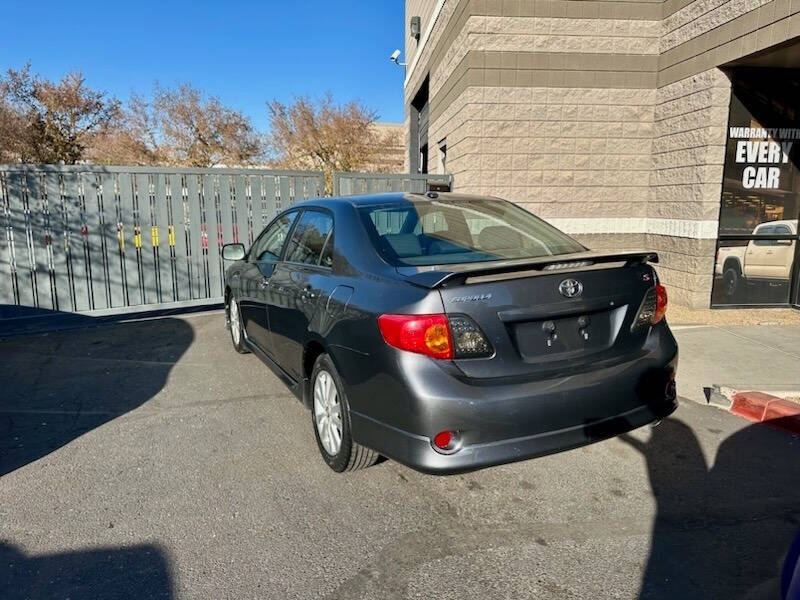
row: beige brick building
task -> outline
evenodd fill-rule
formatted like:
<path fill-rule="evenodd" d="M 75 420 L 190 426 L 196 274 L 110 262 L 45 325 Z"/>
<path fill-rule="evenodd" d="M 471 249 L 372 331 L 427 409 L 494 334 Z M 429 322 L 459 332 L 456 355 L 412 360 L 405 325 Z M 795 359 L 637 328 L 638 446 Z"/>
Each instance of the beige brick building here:
<path fill-rule="evenodd" d="M 405 155 L 407 154 L 403 142 L 404 128 L 403 124 L 399 123 L 375 122 L 372 127 L 381 144 L 381 152 L 375 164 L 370 166 L 365 170 L 388 173 L 401 173 L 405 172 Z"/>
<path fill-rule="evenodd" d="M 573 0 L 406 0 L 405 138 L 410 170 L 452 173 L 457 191 L 496 195 L 518 202 L 593 248 L 646 247 L 659 251 L 662 261 L 659 271 L 674 301 L 701 308 L 714 304 L 797 304 L 797 265 L 790 264 L 790 277 L 769 282 L 741 260 L 737 276 L 732 262 L 715 269 L 716 245 L 736 247 L 743 253 L 756 233 L 783 234 L 783 229 L 757 227 L 761 222 L 788 221 L 786 257 L 796 251 L 796 221 L 800 208 L 795 151 L 783 145 L 779 186 L 748 186 L 747 167 L 769 169 L 764 161 L 738 161 L 737 144 L 761 139 L 781 145 L 777 130 L 760 138 L 756 128 L 799 128 L 795 112 L 800 54 L 793 39 L 800 34 L 800 0 Z M 753 132 L 739 140 L 730 137 L 729 124 L 752 126 Z M 419 36 L 412 35 L 411 21 L 419 16 Z"/>

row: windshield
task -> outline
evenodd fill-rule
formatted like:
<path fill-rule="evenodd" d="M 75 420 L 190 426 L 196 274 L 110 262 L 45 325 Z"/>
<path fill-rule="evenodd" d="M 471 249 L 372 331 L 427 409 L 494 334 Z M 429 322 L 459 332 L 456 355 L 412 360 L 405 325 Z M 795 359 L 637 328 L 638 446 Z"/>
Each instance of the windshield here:
<path fill-rule="evenodd" d="M 377 250 L 386 261 L 395 266 L 417 266 L 477 262 L 558 255 L 584 251 L 584 247 L 568 236 L 530 213 L 507 201 L 492 199 L 468 199 L 452 200 L 440 199 L 435 201 L 425 200 L 408 200 L 378 205 L 364 206 L 359 209 L 364 223 Z"/>

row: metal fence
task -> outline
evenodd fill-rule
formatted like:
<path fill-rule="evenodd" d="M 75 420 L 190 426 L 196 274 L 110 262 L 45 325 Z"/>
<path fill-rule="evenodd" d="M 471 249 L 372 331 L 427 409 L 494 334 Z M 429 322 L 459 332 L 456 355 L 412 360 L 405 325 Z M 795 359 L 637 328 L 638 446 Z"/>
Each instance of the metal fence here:
<path fill-rule="evenodd" d="M 428 191 L 428 186 L 432 184 L 440 184 L 450 186 L 453 178 L 449 175 L 423 174 L 393 174 L 371 173 L 335 172 L 333 176 L 333 182 L 334 196 L 344 196 L 358 194 L 368 194 L 386 192 L 411 192 L 422 193 Z"/>
<path fill-rule="evenodd" d="M 301 199 L 324 194 L 323 173 L 247 169 L 214 169 L 31 165 L 0 165 L 0 322 L 10 313 L 2 307 L 29 307 L 67 312 L 104 314 L 208 304 L 223 301 L 223 265 L 220 253 L 223 243 L 242 242 L 247 246 L 277 212 Z M 384 191 L 426 191 L 428 182 L 450 182 L 447 176 L 336 173 L 334 180 L 339 195 Z"/>
<path fill-rule="evenodd" d="M 0 241 L 0 303 L 74 312 L 109 312 L 137 306 L 156 307 L 221 301 L 223 266 L 220 253 L 221 244 L 238 241 L 249 244 L 276 212 L 300 199 L 320 195 L 324 182 L 322 173 L 261 170 L 195 169 L 74 166 L 16 166 L 0 166 L 0 222 L 6 235 Z"/>

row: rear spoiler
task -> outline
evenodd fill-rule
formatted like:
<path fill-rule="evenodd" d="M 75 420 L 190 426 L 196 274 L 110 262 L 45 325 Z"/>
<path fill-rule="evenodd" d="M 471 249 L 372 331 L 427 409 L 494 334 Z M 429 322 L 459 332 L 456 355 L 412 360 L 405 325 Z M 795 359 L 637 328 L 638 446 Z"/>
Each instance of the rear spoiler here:
<path fill-rule="evenodd" d="M 616 252 L 597 252 L 589 251 L 563 255 L 489 262 L 442 265 L 427 267 L 401 267 L 397 270 L 412 284 L 431 289 L 454 284 L 480 283 L 494 280 L 529 277 L 561 271 L 568 272 L 600 268 L 607 263 L 623 263 L 628 266 L 650 262 L 657 263 L 659 259 L 657 252 L 632 250 Z"/>

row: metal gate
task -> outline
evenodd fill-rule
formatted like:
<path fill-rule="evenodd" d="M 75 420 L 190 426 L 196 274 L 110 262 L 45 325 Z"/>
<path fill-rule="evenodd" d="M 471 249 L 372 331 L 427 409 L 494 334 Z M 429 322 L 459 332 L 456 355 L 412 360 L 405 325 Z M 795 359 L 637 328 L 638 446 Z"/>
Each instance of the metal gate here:
<path fill-rule="evenodd" d="M 323 173 L 243 169 L 190 169 L 131 167 L 0 165 L 0 226 L 6 234 L 0 238 L 0 306 L 8 304 L 71 312 L 113 313 L 139 309 L 167 308 L 222 301 L 223 267 L 220 251 L 222 244 L 237 241 L 247 244 L 279 210 L 303 198 L 319 196 L 324 189 Z"/>
<path fill-rule="evenodd" d="M 384 192 L 413 192 L 422 193 L 427 191 L 429 184 L 442 184 L 450 186 L 452 182 L 452 175 L 422 174 L 395 174 L 373 173 L 335 172 L 333 176 L 334 188 L 334 195 L 343 196 L 358 194 L 368 194 Z"/>

